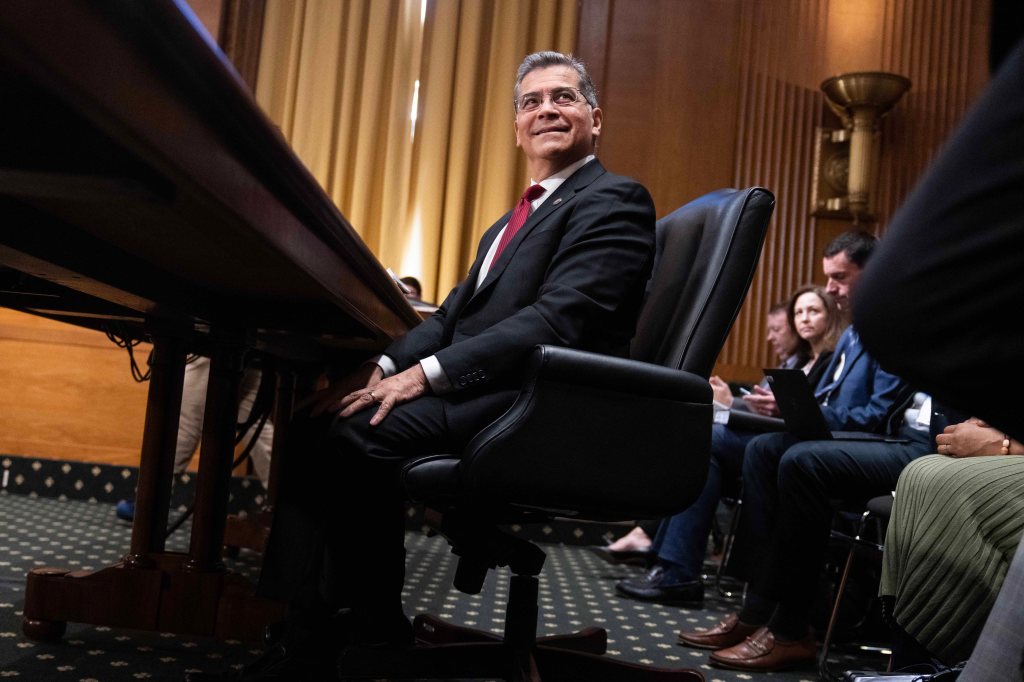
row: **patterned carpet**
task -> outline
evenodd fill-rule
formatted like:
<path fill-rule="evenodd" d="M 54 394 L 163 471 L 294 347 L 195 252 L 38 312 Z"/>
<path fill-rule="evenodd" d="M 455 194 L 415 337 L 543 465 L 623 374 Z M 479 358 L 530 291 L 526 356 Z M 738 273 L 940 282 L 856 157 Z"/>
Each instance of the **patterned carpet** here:
<path fill-rule="evenodd" d="M 209 639 L 72 624 L 63 640 L 54 644 L 33 643 L 21 636 L 20 625 L 25 573 L 31 568 L 44 565 L 83 569 L 96 568 L 116 562 L 128 546 L 130 526 L 116 519 L 110 504 L 0 493 L 0 615 L 0 677 L 46 682 L 129 682 L 137 680 L 180 680 L 185 670 L 222 670 L 251 661 L 259 651 L 239 642 L 218 642 Z M 696 668 L 711 682 L 741 680 L 817 681 L 814 667 L 781 673 L 756 675 L 718 670 L 707 666 L 707 653 L 678 646 L 674 639 L 679 629 L 713 625 L 736 604 L 716 596 L 708 600 L 703 611 L 638 603 L 615 596 L 614 582 L 641 569 L 609 566 L 580 546 L 544 545 L 548 558 L 541 580 L 540 634 L 574 630 L 593 623 L 609 630 L 609 654 L 628 660 L 665 666 Z M 503 625 L 508 573 L 502 570 L 491 576 L 481 596 L 465 596 L 450 587 L 455 565 L 442 538 L 408 534 L 408 574 L 405 599 L 408 614 L 428 611 L 457 622 L 500 632 Z M 230 567 L 253 577 L 258 567 L 258 556 L 243 551 Z M 183 551 L 187 546 L 187 532 L 183 529 L 172 536 L 168 549 Z M 834 670 L 858 667 L 851 658 L 835 662 Z"/>

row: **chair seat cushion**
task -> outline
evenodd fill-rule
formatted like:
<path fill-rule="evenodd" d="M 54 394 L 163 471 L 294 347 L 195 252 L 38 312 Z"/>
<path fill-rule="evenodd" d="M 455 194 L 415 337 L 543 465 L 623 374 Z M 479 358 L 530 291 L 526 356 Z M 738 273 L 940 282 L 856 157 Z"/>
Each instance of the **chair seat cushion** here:
<path fill-rule="evenodd" d="M 459 476 L 458 469 L 461 459 L 454 455 L 434 455 L 411 460 L 405 464 L 401 473 L 403 486 L 409 499 L 415 503 L 424 503 L 429 502 L 435 504 L 449 502 L 456 498 L 459 486 Z"/>

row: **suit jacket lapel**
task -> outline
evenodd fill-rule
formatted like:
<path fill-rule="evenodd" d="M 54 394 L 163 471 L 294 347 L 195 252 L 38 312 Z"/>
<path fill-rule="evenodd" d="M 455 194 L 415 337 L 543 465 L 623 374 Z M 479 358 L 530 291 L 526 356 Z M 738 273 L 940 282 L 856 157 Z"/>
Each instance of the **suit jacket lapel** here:
<path fill-rule="evenodd" d="M 839 379 L 835 382 L 837 388 L 845 380 L 855 362 L 864 351 L 863 345 L 859 342 L 859 338 L 851 327 L 851 332 L 844 350 L 845 356 L 843 367 Z"/>
<path fill-rule="evenodd" d="M 529 234 L 558 210 L 569 203 L 576 194 L 606 171 L 596 159 L 592 162 L 586 164 L 564 181 L 540 207 L 530 215 L 500 256 L 491 266 L 484 281 L 474 295 L 478 294 L 491 286 L 504 271 L 522 242 Z M 498 232 L 496 229 L 486 248 L 482 246 L 481 251 L 485 253 Z M 512 214 L 510 213 L 497 224 L 504 225 Z"/>
<path fill-rule="evenodd" d="M 489 227 L 481 238 L 478 248 L 478 252 L 476 260 L 471 267 L 470 273 L 478 272 L 486 255 L 495 239 L 498 237 L 502 227 L 508 223 L 512 216 L 513 210 L 512 209 Z"/>
<path fill-rule="evenodd" d="M 863 345 L 859 341 L 859 337 L 851 327 L 842 337 L 824 374 L 814 395 L 820 400 L 827 397 L 831 397 L 839 388 L 848 376 L 854 363 L 864 351 Z M 843 363 L 839 376 L 833 379 L 838 364 L 841 358 Z"/>

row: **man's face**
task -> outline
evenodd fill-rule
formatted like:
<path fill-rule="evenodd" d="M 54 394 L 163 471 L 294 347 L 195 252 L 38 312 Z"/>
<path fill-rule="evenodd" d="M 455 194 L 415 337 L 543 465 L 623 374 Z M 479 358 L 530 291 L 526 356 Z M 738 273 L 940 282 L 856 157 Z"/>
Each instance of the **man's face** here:
<path fill-rule="evenodd" d="M 774 313 L 770 313 L 767 318 L 767 340 L 780 362 L 792 355 L 797 345 L 797 338 L 793 333 L 788 323 L 786 311 L 779 311 Z"/>
<path fill-rule="evenodd" d="M 552 102 L 549 93 L 560 88 L 577 88 L 579 84 L 576 71 L 569 66 L 552 66 L 531 71 L 525 76 L 520 84 L 520 97 L 530 93 L 540 94 L 543 102 L 538 108 L 527 112 L 517 112 L 514 125 L 517 145 L 522 148 L 526 156 L 531 174 L 535 180 L 541 180 L 591 153 L 594 148 L 595 138 L 600 134 L 602 113 L 599 108 L 592 109 L 582 97 L 575 102 L 562 107 Z"/>
<path fill-rule="evenodd" d="M 861 268 L 848 260 L 844 251 L 837 254 L 823 259 L 823 270 L 827 280 L 826 291 L 834 297 L 838 306 L 842 310 L 848 310 L 855 289 L 856 283 L 861 274 Z"/>

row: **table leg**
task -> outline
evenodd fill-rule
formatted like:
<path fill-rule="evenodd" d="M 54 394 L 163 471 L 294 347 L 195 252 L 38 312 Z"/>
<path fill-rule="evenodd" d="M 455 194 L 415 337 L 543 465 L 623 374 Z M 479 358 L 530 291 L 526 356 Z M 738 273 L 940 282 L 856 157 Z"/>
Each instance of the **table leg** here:
<path fill-rule="evenodd" d="M 130 552 L 124 559 L 126 565 L 141 565 L 147 562 L 147 554 L 164 550 L 175 451 L 181 403 L 186 353 L 186 328 L 152 320 L 150 326 L 153 342 L 150 380 L 142 446 Z"/>
<path fill-rule="evenodd" d="M 223 570 L 221 551 L 223 544 L 232 463 L 234 455 L 239 388 L 243 367 L 244 348 L 232 339 L 223 338 L 217 340 L 212 354 L 202 437 L 194 512 L 187 569 L 198 572 Z"/>

